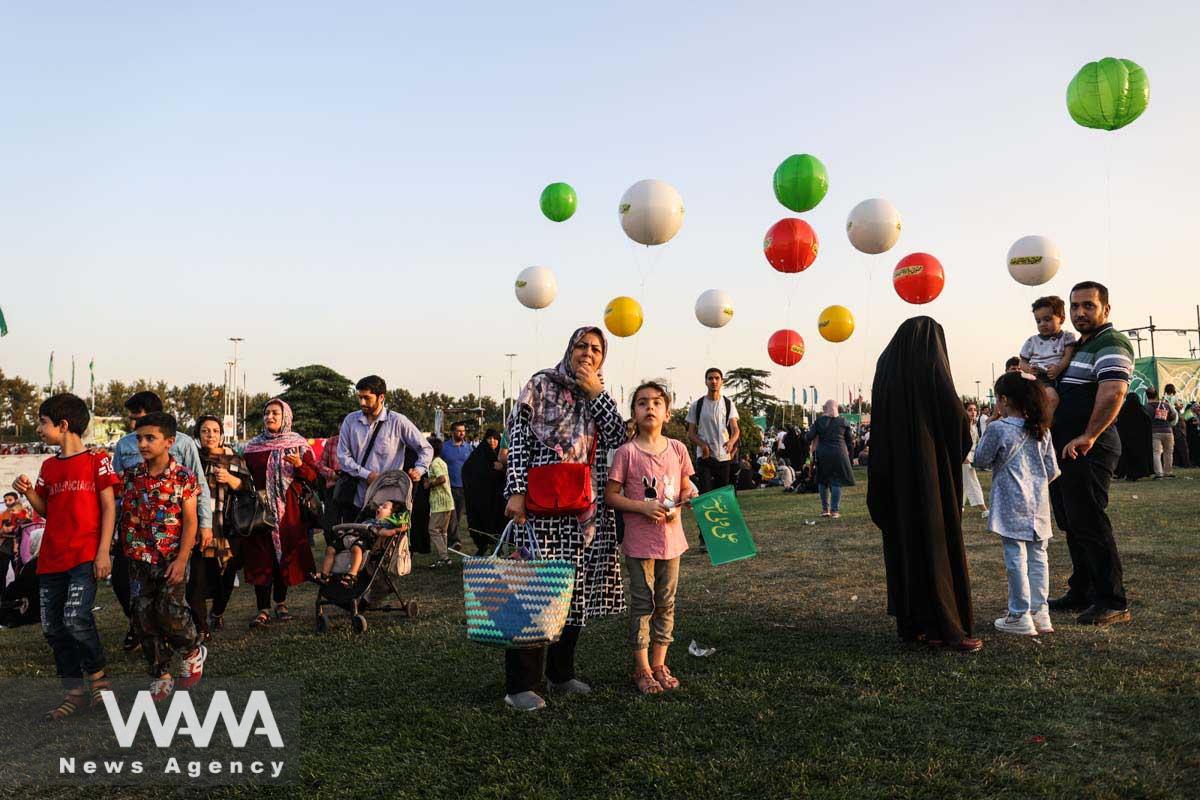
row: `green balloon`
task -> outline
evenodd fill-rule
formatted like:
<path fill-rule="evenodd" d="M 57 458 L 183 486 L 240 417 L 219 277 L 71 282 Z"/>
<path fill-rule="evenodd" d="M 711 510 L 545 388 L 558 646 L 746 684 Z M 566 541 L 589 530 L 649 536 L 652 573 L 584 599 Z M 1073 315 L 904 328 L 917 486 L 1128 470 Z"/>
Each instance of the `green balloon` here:
<path fill-rule="evenodd" d="M 781 163 L 774 173 L 773 186 L 776 198 L 784 206 L 795 212 L 805 212 L 817 206 L 826 195 L 828 188 L 828 177 L 825 166 L 814 156 L 806 154 L 790 155 Z"/>
<path fill-rule="evenodd" d="M 540 197 L 540 206 L 543 213 L 550 221 L 561 222 L 567 220 L 575 213 L 577 205 L 577 197 L 575 191 L 568 183 L 556 182 L 546 186 Z"/>
<path fill-rule="evenodd" d="M 1127 59 L 1105 58 L 1099 61 L 1086 64 L 1070 82 L 1067 92 L 1067 106 L 1072 119 L 1081 126 L 1112 131 L 1130 124 L 1144 112 L 1149 100 L 1149 86 L 1147 74 L 1139 65 Z"/>

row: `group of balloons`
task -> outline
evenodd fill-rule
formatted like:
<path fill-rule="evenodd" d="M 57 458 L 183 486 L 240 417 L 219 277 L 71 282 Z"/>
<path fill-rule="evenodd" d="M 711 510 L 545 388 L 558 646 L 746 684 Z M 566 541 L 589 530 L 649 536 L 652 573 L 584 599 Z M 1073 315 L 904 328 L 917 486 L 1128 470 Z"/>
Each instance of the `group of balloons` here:
<path fill-rule="evenodd" d="M 1106 58 L 1083 66 L 1068 85 L 1067 104 L 1071 118 L 1082 126 L 1110 131 L 1129 125 L 1143 113 L 1149 101 L 1149 79 L 1140 65 L 1126 59 Z M 665 180 L 647 179 L 633 184 L 621 197 L 617 216 L 628 239 L 645 246 L 659 246 L 671 240 L 682 227 L 685 210 L 681 194 Z M 776 199 L 792 212 L 803 213 L 815 208 L 828 194 L 828 171 L 819 159 L 807 153 L 787 157 L 774 172 L 773 188 Z M 770 226 L 763 241 L 764 257 L 775 270 L 789 274 L 803 272 L 815 262 L 819 252 L 819 237 L 808 221 L 788 216 Z M 846 233 L 854 249 L 874 256 L 889 251 L 898 241 L 902 227 L 901 216 L 893 204 L 881 197 L 858 202 L 847 218 Z M 1052 280 L 1063 262 L 1057 245 L 1046 236 L 1032 235 L 1020 238 L 1010 247 L 1006 261 L 1011 278 L 1024 285 L 1037 286 Z M 894 291 L 907 303 L 926 304 L 937 298 L 945 286 L 945 272 L 939 260 L 929 253 L 917 252 L 902 257 L 892 270 Z M 518 301 L 527 308 L 542 309 L 553 303 L 558 289 L 554 273 L 545 266 L 532 266 L 519 273 L 514 287 Z M 619 296 L 606 304 L 604 324 L 616 336 L 629 337 L 640 331 L 644 318 L 640 304 L 633 297 Z M 693 309 L 697 320 L 707 328 L 720 328 L 732 321 L 734 310 L 731 296 L 722 289 L 708 289 L 700 294 Z M 575 189 L 563 181 L 546 185 L 539 200 L 542 212 L 550 221 L 563 222 L 573 217 L 579 204 Z M 767 348 L 771 360 L 783 366 L 792 366 L 804 358 L 804 340 L 797 331 L 782 328 L 769 336 Z M 819 313 L 817 331 L 830 342 L 845 342 L 854 332 L 854 316 L 847 307 L 833 304 Z"/>
<path fill-rule="evenodd" d="M 685 211 L 681 195 L 673 186 L 663 180 L 645 179 L 634 184 L 622 195 L 618 208 L 618 215 L 621 226 L 628 238 L 639 244 L 651 246 L 664 244 L 674 238 L 682 226 Z M 523 269 L 515 281 L 515 293 L 519 302 L 527 308 L 541 309 L 550 305 L 557 296 L 557 280 L 552 270 L 542 265 Z M 644 319 L 642 308 L 634 298 L 622 295 L 609 302 L 604 313 L 604 322 L 609 331 L 619 337 L 632 336 L 640 330 Z M 541 194 L 539 204 L 544 217 L 555 222 L 564 222 L 574 215 L 578 206 L 578 197 L 573 187 L 564 181 L 546 185 Z M 727 319 L 732 316 L 732 307 L 727 298 L 720 311 Z"/>

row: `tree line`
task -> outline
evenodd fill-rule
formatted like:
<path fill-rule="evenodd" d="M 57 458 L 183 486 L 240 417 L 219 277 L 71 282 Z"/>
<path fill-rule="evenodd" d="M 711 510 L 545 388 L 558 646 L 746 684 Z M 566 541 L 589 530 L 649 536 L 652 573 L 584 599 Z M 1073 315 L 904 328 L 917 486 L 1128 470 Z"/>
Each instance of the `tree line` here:
<path fill-rule="evenodd" d="M 273 375 L 283 390 L 277 394 L 293 408 L 295 432 L 314 439 L 335 434 L 344 416 L 358 407 L 353 381 L 329 367 L 317 364 L 286 369 Z M 181 386 L 143 379 L 129 383 L 115 379 L 96 386 L 94 414 L 98 416 L 125 416 L 124 401 L 135 392 L 150 390 L 163 398 L 165 409 L 177 417 L 183 430 L 189 430 L 197 418 L 208 413 L 220 417 L 225 407 L 225 387 L 212 383 L 188 383 Z M 399 387 L 388 390 L 387 406 L 408 416 L 420 430 L 433 431 L 437 409 L 443 410 L 445 427 L 462 420 L 473 430 L 481 419 L 483 428 L 501 428 L 504 410 L 496 399 L 471 395 L 455 396 L 439 392 L 423 392 L 418 395 Z M 748 449 L 754 439 L 752 418 L 764 415 L 770 428 L 796 421 L 795 409 L 769 393 L 771 372 L 741 366 L 726 373 L 726 387 L 743 417 L 741 425 Z M 31 440 L 44 389 L 18 376 L 7 376 L 0 369 L 0 435 L 15 440 Z M 246 430 L 251 436 L 261 431 L 261 412 L 272 395 L 258 393 L 245 398 Z M 675 409 L 666 433 L 684 439 L 686 407 Z M 69 386 L 59 381 L 54 393 L 67 392 Z M 862 404 L 863 411 L 870 411 L 870 404 Z M 83 389 L 76 392 L 88 399 Z"/>

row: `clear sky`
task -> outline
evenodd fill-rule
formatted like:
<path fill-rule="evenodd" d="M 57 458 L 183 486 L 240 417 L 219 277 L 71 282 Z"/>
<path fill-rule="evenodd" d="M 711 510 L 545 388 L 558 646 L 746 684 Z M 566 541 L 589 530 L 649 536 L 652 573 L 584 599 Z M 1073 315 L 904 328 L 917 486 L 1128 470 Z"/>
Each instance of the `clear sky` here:
<path fill-rule="evenodd" d="M 513 351 L 518 380 L 555 360 L 575 325 L 598 322 L 607 300 L 622 293 L 640 297 L 648 319 L 636 338 L 614 341 L 606 373 L 612 387 L 674 371 L 681 396 L 701 392 L 705 365 L 768 367 L 781 397 L 794 386 L 870 383 L 874 359 L 901 320 L 925 312 L 945 325 L 958 388 L 971 394 L 1035 330 L 1027 303 L 1041 292 L 1012 282 L 1004 264 L 1009 245 L 1024 234 L 1047 234 L 1061 246 L 1065 266 L 1046 290 L 1064 295 L 1077 279 L 1108 282 L 1116 325 L 1195 326 L 1199 296 L 1192 256 L 1196 186 L 1200 185 L 1198 7 L 1192 3 L 921 4 L 884 2 L 806 9 L 795 2 L 597 4 L 256 3 L 6 6 L 0 15 L 4 121 L 0 128 L 0 298 L 12 333 L 0 342 L 2 369 L 44 382 L 49 351 L 57 351 L 56 378 L 95 355 L 98 378 L 221 382 L 230 336 L 241 336 L 250 390 L 271 390 L 274 370 L 319 361 L 355 378 L 373 371 L 413 391 L 472 392 L 481 373 L 486 394 L 498 395 Z M 807 218 L 821 236 L 821 255 L 806 273 L 783 277 L 761 255 L 762 234 L 788 212 L 772 197 L 771 174 L 780 160 L 797 151 L 818 155 L 830 171 L 830 193 Z M 1081 64 L 1106 56 L 1133 58 L 1149 72 L 1151 107 L 1132 126 L 1112 134 L 1080 128 L 1066 114 L 1065 87 Z M 687 222 L 675 240 L 647 254 L 624 238 L 615 211 L 625 187 L 648 176 L 668 180 L 684 195 Z M 858 200 L 887 196 L 903 214 L 904 234 L 892 252 L 863 257 L 845 240 L 844 218 Z M 934 253 L 945 266 L 948 285 L 939 299 L 923 308 L 904 304 L 889 285 L 894 262 L 913 250 Z M 537 314 L 518 305 L 511 287 L 518 270 L 534 263 L 555 269 L 560 289 L 556 304 Z M 730 326 L 711 333 L 693 319 L 696 295 L 716 286 L 734 295 L 736 314 Z M 579 191 L 580 211 L 566 224 L 545 221 L 536 204 L 543 185 L 567 180 Z M 833 346 L 817 336 L 816 315 L 831 302 L 850 306 L 859 324 L 851 341 Z M 771 365 L 764 344 L 774 329 L 791 326 L 805 336 L 808 354 L 791 370 Z M 1188 355 L 1183 337 L 1160 337 L 1160 354 Z M 653 266 L 642 288 L 638 266 Z"/>

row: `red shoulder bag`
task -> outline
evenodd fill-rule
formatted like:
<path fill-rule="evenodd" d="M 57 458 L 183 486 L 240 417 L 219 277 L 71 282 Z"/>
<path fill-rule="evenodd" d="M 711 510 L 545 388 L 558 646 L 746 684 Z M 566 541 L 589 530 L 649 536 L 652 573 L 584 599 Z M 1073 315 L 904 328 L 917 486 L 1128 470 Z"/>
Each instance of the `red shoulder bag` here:
<path fill-rule="evenodd" d="M 592 467 L 599 435 L 594 436 L 589 459 L 586 463 L 567 462 L 530 467 L 528 471 L 526 493 L 526 513 L 535 516 L 561 516 L 581 514 L 591 507 L 594 501 L 592 478 Z"/>

